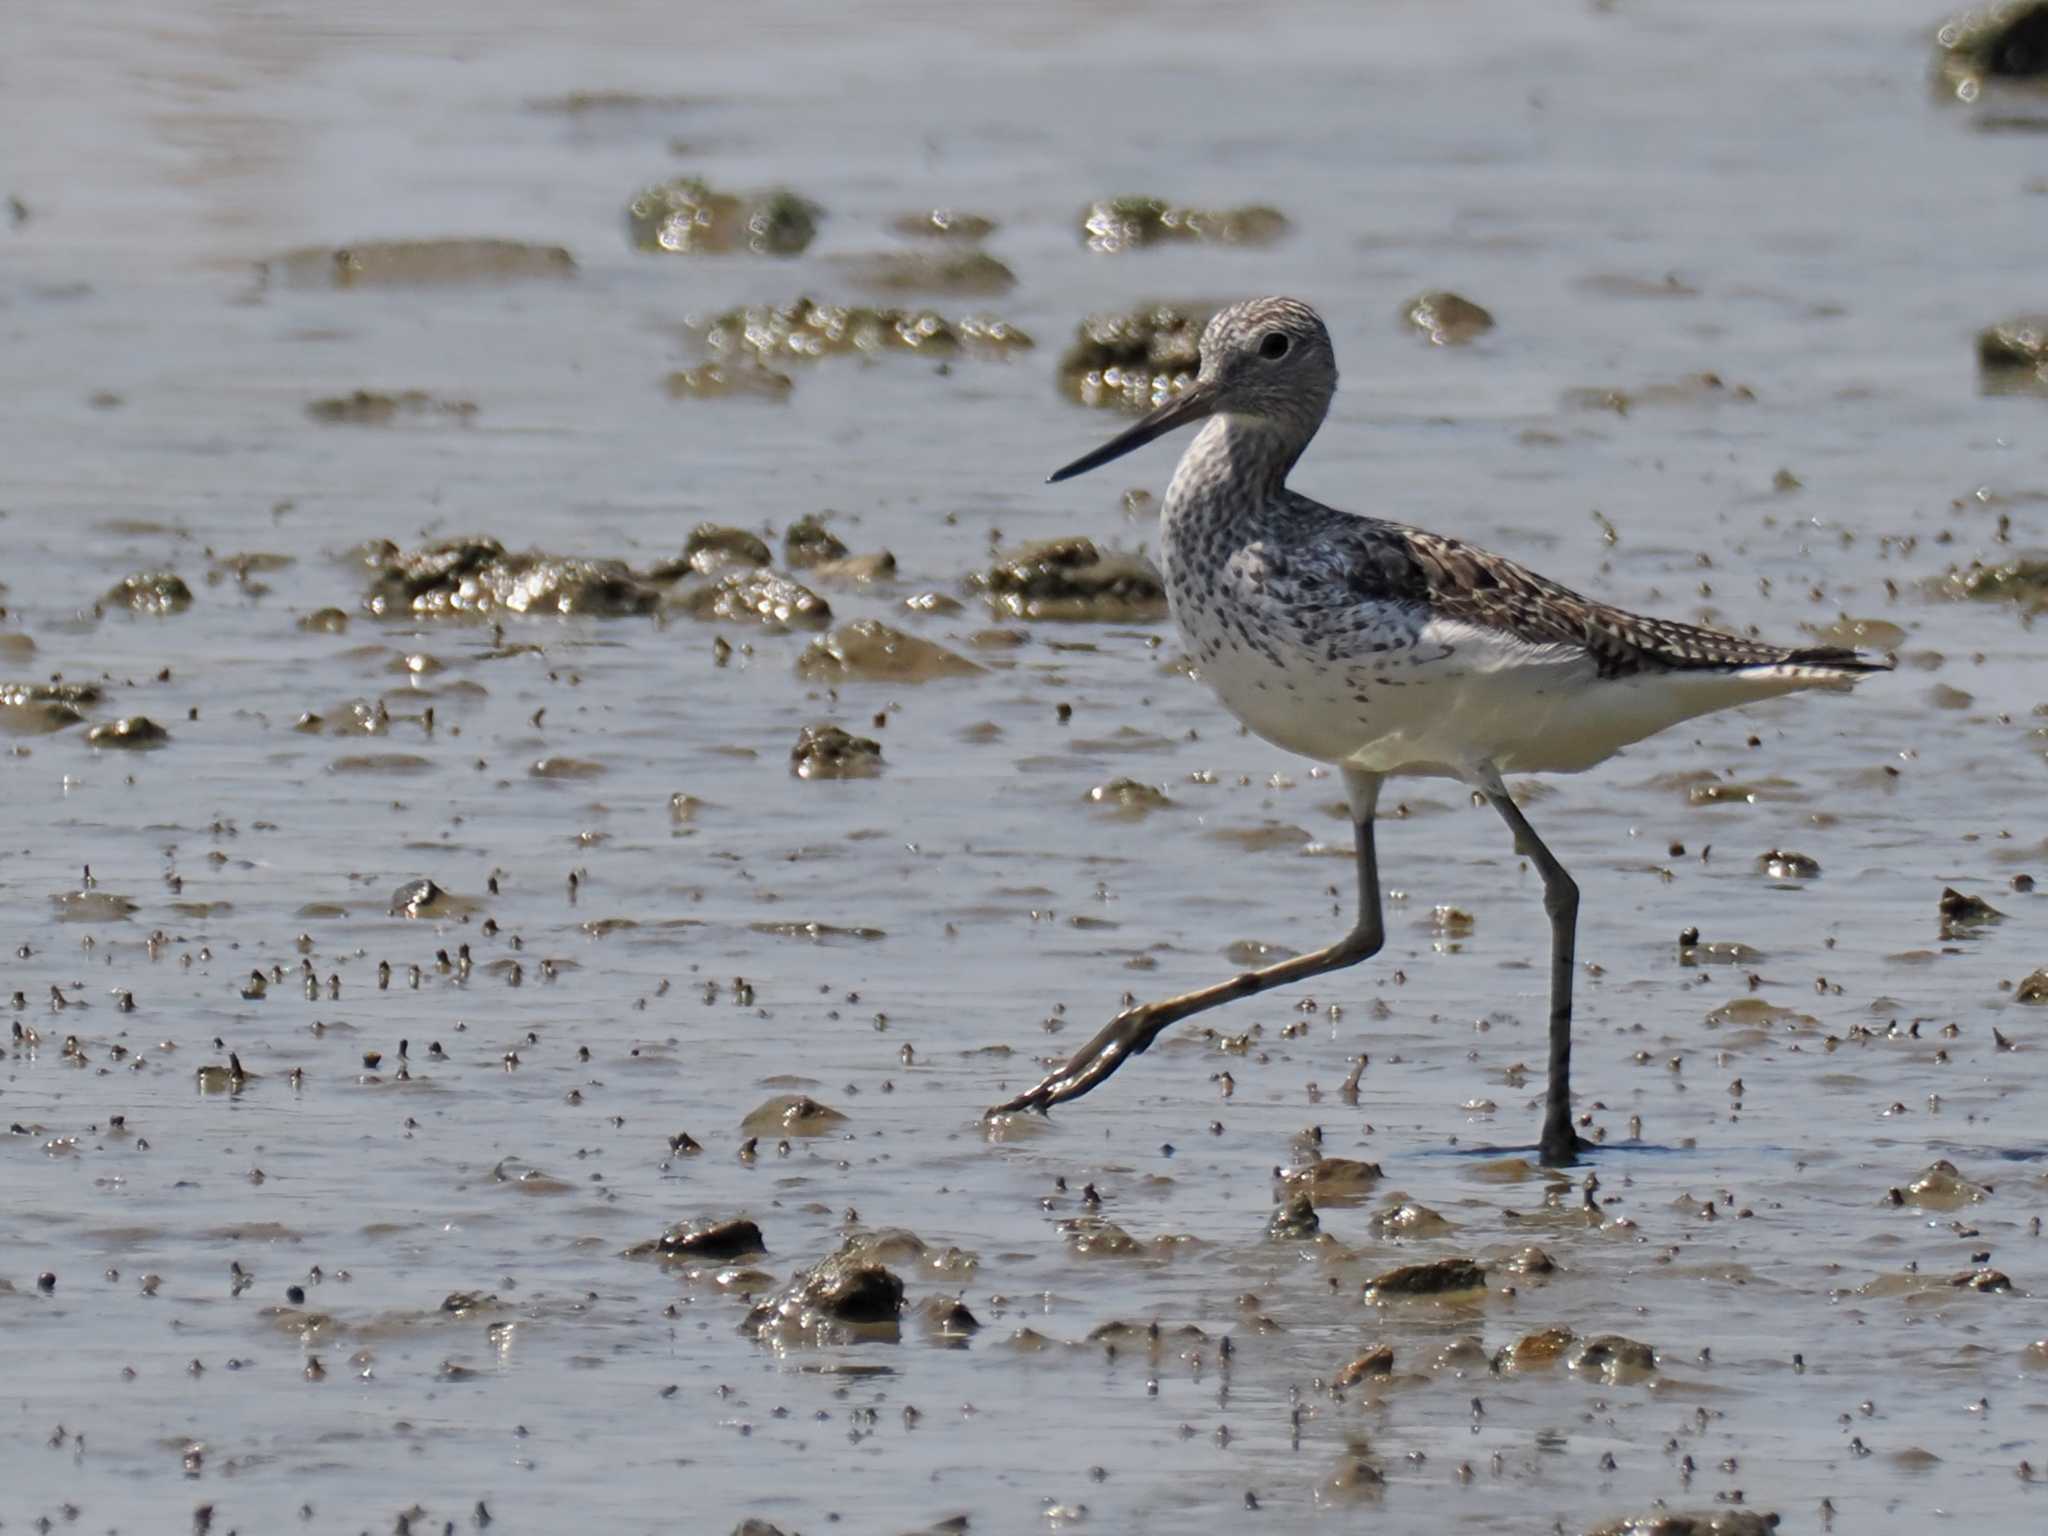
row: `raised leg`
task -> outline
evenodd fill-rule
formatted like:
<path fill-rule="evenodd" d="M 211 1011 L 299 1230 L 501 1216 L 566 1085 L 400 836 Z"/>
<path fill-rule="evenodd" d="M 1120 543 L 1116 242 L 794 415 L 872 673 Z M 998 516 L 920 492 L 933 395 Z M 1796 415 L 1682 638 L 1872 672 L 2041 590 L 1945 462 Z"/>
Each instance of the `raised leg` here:
<path fill-rule="evenodd" d="M 1572 1128 L 1570 1082 L 1572 990 L 1575 964 L 1575 931 L 1580 891 L 1574 881 L 1538 837 L 1497 777 L 1481 790 L 1513 832 L 1517 850 L 1535 865 L 1544 884 L 1544 906 L 1552 927 L 1552 951 L 1548 1078 L 1540 1150 L 1540 1162 L 1551 1166 L 1573 1163 L 1586 1145 Z"/>
<path fill-rule="evenodd" d="M 1086 1094 L 1106 1080 L 1129 1058 L 1146 1050 L 1172 1024 L 1207 1009 L 1357 964 L 1380 951 L 1384 936 L 1374 834 L 1374 818 L 1381 777 L 1347 769 L 1344 776 L 1354 823 L 1360 912 L 1354 929 L 1333 944 L 1199 990 L 1124 1010 L 1063 1065 L 1028 1091 L 988 1110 L 990 1115 L 1048 1107 Z"/>

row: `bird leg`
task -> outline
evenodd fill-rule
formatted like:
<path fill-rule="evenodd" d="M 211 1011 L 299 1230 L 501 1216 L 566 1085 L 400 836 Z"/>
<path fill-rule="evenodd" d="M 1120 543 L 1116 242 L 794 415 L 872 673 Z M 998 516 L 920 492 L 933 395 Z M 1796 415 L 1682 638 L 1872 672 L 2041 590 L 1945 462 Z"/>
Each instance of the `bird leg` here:
<path fill-rule="evenodd" d="M 1579 887 L 1538 837 L 1497 777 L 1481 791 L 1514 834 L 1516 849 L 1536 866 L 1544 885 L 1544 906 L 1552 927 L 1552 953 L 1548 1075 L 1543 1126 L 1539 1148 L 1540 1161 L 1547 1166 L 1571 1164 L 1587 1146 L 1572 1128 L 1570 1087 L 1571 1023 L 1576 921 L 1579 901 Z"/>
<path fill-rule="evenodd" d="M 1333 944 L 1192 992 L 1125 1009 L 1064 1064 L 1030 1090 L 990 1109 L 988 1115 L 1038 1109 L 1083 1096 L 1109 1078 L 1126 1060 L 1147 1050 L 1169 1026 L 1198 1012 L 1357 964 L 1381 950 L 1384 934 L 1374 835 L 1374 817 L 1380 777 L 1348 769 L 1344 770 L 1354 820 L 1360 915 L 1352 930 Z"/>

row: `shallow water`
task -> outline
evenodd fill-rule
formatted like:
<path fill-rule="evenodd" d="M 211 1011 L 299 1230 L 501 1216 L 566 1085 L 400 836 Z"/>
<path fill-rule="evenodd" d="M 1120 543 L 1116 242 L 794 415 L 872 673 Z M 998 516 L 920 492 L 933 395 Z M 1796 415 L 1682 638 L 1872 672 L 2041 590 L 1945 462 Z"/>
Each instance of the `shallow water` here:
<path fill-rule="evenodd" d="M 2011 604 L 1948 602 L 1926 586 L 1954 563 L 2042 546 L 2041 398 L 1980 389 L 1974 331 L 2041 302 L 2039 142 L 1934 97 L 1924 5 L 1121 7 L 969 15 L 949 6 L 519 9 L 125 4 L 14 16 L 3 175 L 27 216 L 1 232 L 0 679 L 99 680 L 91 722 L 145 714 L 171 733 L 153 753 L 93 749 L 80 728 L 6 736 L 0 838 L 15 1041 L 0 1082 L 0 1520 L 153 1531 L 210 1505 L 216 1530 L 467 1528 L 481 1500 L 498 1528 L 905 1530 L 964 1514 L 975 1532 L 1291 1525 L 1353 1497 L 1398 1528 L 1572 1529 L 1645 1508 L 1776 1510 L 1790 1529 L 1908 1531 L 2038 1524 L 2048 1446 L 2043 1019 L 2010 985 L 2048 960 L 2029 872 L 2048 879 L 2040 638 Z M 1119 1004 L 1224 975 L 1237 945 L 1321 943 L 1351 919 L 1337 783 L 1242 733 L 1176 665 L 1167 627 L 906 615 L 905 595 L 960 587 L 993 543 L 1076 532 L 1135 549 L 1152 536 L 1120 492 L 1164 487 L 1167 448 L 1053 491 L 1038 479 L 1114 429 L 1052 387 L 1056 355 L 1089 309 L 1260 291 L 1319 302 L 1348 373 L 1333 420 L 1295 479 L 1311 495 L 1479 539 L 1626 604 L 1790 637 L 1847 618 L 1899 626 L 1899 671 L 1860 690 L 1699 721 L 1530 800 L 1530 815 L 1584 886 L 1577 1065 L 1599 1202 L 1527 1170 L 1542 1047 L 1545 930 L 1533 877 L 1453 785 L 1396 785 L 1382 842 L 1391 942 L 1369 968 L 1184 1026 L 1096 1096 L 990 1138 L 976 1118 Z M 825 510 L 854 552 L 893 551 L 894 583 L 822 590 L 839 618 L 885 617 L 988 668 L 930 684 L 800 682 L 805 635 L 686 618 L 377 621 L 354 547 L 464 534 L 650 566 L 705 520 L 775 531 Z M 851 296 L 846 259 L 896 247 L 892 218 L 934 204 L 990 214 L 1014 293 L 934 304 L 1001 314 L 1039 341 L 1016 357 L 796 363 L 788 401 L 670 399 L 663 377 L 698 360 L 687 322 L 734 303 Z M 976 1254 L 972 1270 L 896 1262 L 910 1296 L 901 1339 L 779 1352 L 740 1334 L 752 1292 L 621 1255 L 677 1220 L 739 1213 L 760 1222 L 778 1285 L 861 1224 Z M 693 170 L 739 190 L 787 184 L 827 209 L 804 257 L 657 258 L 628 249 L 621 210 L 638 187 Z M 255 262 L 304 247 L 456 234 L 567 246 L 572 278 L 338 289 L 259 281 Z M 1294 233 L 1273 248 L 1087 253 L 1076 210 L 1127 190 L 1287 211 Z M 1322 1242 L 1268 1240 L 1272 1179 L 1305 1129 L 1386 1175 L 1363 1204 L 1325 1206 Z M 1604 1383 L 1565 1365 L 1493 1373 L 1484 1358 L 1550 1324 L 1651 1344 L 1652 1378 Z M 1394 1265 L 1459 1254 L 1496 1261 L 1484 1299 L 1369 1305 L 1363 1282 Z M 806 782 L 786 766 L 799 728 L 828 719 L 882 743 L 879 778 Z M 1471 348 L 1433 350 L 1395 321 L 1403 299 L 1454 287 L 1500 320 Z M 847 1114 L 842 1133 L 741 1150 L 743 1116 L 793 1090 Z M 475 404 L 358 427 L 307 414 L 360 388 Z M 159 619 L 103 606 L 116 581 L 164 567 L 190 584 L 191 609 Z M 1937 1157 L 1991 1191 L 1957 1211 L 1887 1201 Z M 932 1337 L 916 1309 L 958 1293 L 983 1326 L 962 1348 Z M 1643 390 L 1711 370 L 1728 386 L 1589 410 L 1572 391 Z M 1077 1252 L 1087 1184 L 1139 1253 Z M 1121 776 L 1164 787 L 1168 808 L 1122 816 L 1087 795 Z M 2006 921 L 1944 939 L 1943 887 L 1989 899 Z M 426 876 L 463 901 L 449 916 L 391 916 L 394 891 Z M 375 735 L 294 731 L 359 699 L 392 717 Z M 1340 1367 L 1386 1342 L 1394 1375 L 1332 1393 Z M 1372 1219 L 1406 1197 L 1450 1224 L 1413 1238 Z M 1773 848 L 1819 860 L 1810 880 L 1760 872 Z M 1547 1280 L 1498 1263 L 1533 1242 L 1558 1264 Z M 1355 1457 L 1384 1474 L 1375 1492 L 1333 1486 Z M 330 605 L 354 615 L 343 634 L 298 626 Z M 285 1293 L 333 1321 L 302 1339 Z M 205 1092 L 231 1050 L 253 1079 Z M 1989 1265 L 2009 1293 L 1946 1283 Z M 240 579 L 225 556 L 292 556 Z"/>

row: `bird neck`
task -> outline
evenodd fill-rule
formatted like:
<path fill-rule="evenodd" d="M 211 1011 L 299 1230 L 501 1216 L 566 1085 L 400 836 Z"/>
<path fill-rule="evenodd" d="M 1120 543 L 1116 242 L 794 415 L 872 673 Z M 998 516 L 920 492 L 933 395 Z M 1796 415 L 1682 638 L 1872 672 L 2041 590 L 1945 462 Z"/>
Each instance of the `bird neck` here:
<path fill-rule="evenodd" d="M 1286 432 L 1284 425 L 1265 417 L 1220 413 L 1208 419 L 1180 462 L 1168 498 L 1197 501 L 1219 496 L 1265 500 L 1278 495 L 1308 440 Z"/>

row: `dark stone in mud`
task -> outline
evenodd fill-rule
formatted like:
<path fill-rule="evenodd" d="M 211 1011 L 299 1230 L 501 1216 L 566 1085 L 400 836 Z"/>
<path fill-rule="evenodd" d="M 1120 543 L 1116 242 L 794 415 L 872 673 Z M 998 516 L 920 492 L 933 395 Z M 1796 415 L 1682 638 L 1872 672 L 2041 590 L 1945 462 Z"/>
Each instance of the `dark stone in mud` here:
<path fill-rule="evenodd" d="M 822 305 L 805 297 L 785 306 L 755 306 L 723 312 L 712 319 L 705 330 L 704 342 L 712 352 L 726 358 L 751 354 L 763 364 L 854 354 L 869 356 L 896 350 L 946 356 L 968 349 L 1000 354 L 1033 346 L 1031 338 L 1008 323 L 988 316 L 968 316 L 951 322 L 933 310 Z"/>
<path fill-rule="evenodd" d="M 771 552 L 763 539 L 746 529 L 705 523 L 697 526 L 686 541 L 682 559 L 682 568 L 705 574 L 715 574 L 731 566 L 764 567 L 771 563 Z M 655 567 L 656 576 L 667 574 L 663 567 Z"/>
<path fill-rule="evenodd" d="M 87 733 L 87 740 L 93 747 L 124 750 L 152 750 L 167 745 L 172 738 L 167 730 L 145 716 L 132 716 L 95 726 Z"/>
<path fill-rule="evenodd" d="M 1320 1220 L 1310 1196 L 1305 1192 L 1293 1192 L 1275 1210 L 1268 1223 L 1267 1236 L 1275 1241 L 1294 1241 L 1314 1238 L 1321 1230 Z"/>
<path fill-rule="evenodd" d="M 892 581 L 897 573 L 897 561 L 891 552 L 884 550 L 820 562 L 812 568 L 812 578 L 821 584 L 858 587 L 878 582 Z"/>
<path fill-rule="evenodd" d="M 906 634 L 879 620 L 863 619 L 843 626 L 808 646 L 795 663 L 800 679 L 837 684 L 853 681 L 920 683 L 937 679 L 981 674 L 985 669 L 934 642 Z"/>
<path fill-rule="evenodd" d="M 1373 1235 L 1384 1240 L 1441 1237 L 1454 1230 L 1453 1224 L 1438 1212 L 1417 1202 L 1402 1200 L 1373 1215 L 1370 1224 Z"/>
<path fill-rule="evenodd" d="M 1959 15 L 1942 25 L 1936 33 L 1937 72 L 1961 100 L 1974 100 L 1986 79 L 2034 79 L 2048 73 L 2048 4 L 2035 0 L 2019 3 L 2010 0 Z"/>
<path fill-rule="evenodd" d="M 841 559 L 849 553 L 847 546 L 832 533 L 818 517 L 808 515 L 793 522 L 784 534 L 784 561 L 791 569 L 801 569 Z"/>
<path fill-rule="evenodd" d="M 1343 1507 L 1377 1503 L 1384 1493 L 1386 1482 L 1385 1473 L 1366 1456 L 1361 1448 L 1341 1458 L 1334 1472 L 1316 1489 L 1315 1498 L 1319 1505 Z"/>
<path fill-rule="evenodd" d="M 490 1309 L 498 1307 L 499 1299 L 495 1294 L 478 1291 L 459 1291 L 449 1293 L 440 1304 L 440 1311 L 459 1316 L 475 1311 Z"/>
<path fill-rule="evenodd" d="M 348 288 L 391 285 L 400 286 L 574 276 L 576 263 L 567 249 L 505 240 L 452 239 L 370 242 L 341 247 L 300 248 L 262 263 L 264 277 L 287 286 Z"/>
<path fill-rule="evenodd" d="M 686 254 L 723 254 L 743 250 L 753 254 L 786 257 L 802 254 L 815 237 L 823 209 L 793 192 L 781 188 L 743 196 L 716 190 L 699 177 L 682 177 L 644 189 L 629 202 L 626 210 L 629 238 L 634 248 L 651 253 Z"/>
<path fill-rule="evenodd" d="M 1777 1514 L 1737 1510 L 1688 1513 L 1664 1511 L 1640 1515 L 1618 1517 L 1588 1529 L 1586 1536 L 1772 1536 L 1779 1526 L 1780 1518 Z"/>
<path fill-rule="evenodd" d="M 338 634 L 345 633 L 349 622 L 349 615 L 340 608 L 326 607 L 301 616 L 296 625 L 302 632 L 313 633 Z"/>
<path fill-rule="evenodd" d="M 1426 1263 L 1404 1266 L 1386 1272 L 1366 1283 L 1366 1298 L 1404 1296 L 1437 1296 L 1485 1289 L 1487 1281 L 1486 1267 L 1473 1259 L 1447 1258 Z"/>
<path fill-rule="evenodd" d="M 1016 285 L 1016 275 L 999 259 L 979 249 L 886 252 L 868 256 L 847 258 L 844 264 L 851 284 L 868 292 L 941 294 L 955 296 L 998 296 L 1010 292 Z"/>
<path fill-rule="evenodd" d="M 2030 1005 L 2048 1005 L 2048 968 L 2042 968 L 2021 979 L 2015 986 L 2015 999 L 2020 1003 Z"/>
<path fill-rule="evenodd" d="M 696 618 L 713 621 L 757 623 L 772 629 L 822 629 L 831 622 L 831 607 L 822 597 L 796 581 L 766 568 L 728 570 L 712 582 L 686 590 L 676 598 L 676 607 Z"/>
<path fill-rule="evenodd" d="M 1162 579 L 1149 561 L 1140 555 L 1099 549 L 1091 539 L 1075 536 L 1035 542 L 1003 552 L 988 569 L 971 574 L 967 580 L 996 613 L 1032 621 L 1154 623 L 1166 615 L 1166 597 Z"/>
<path fill-rule="evenodd" d="M 376 572 L 363 605 L 378 617 L 495 617 L 505 614 L 628 616 L 652 613 L 661 601 L 661 593 L 620 561 L 558 557 L 534 551 L 513 554 L 492 538 L 450 539 L 405 552 L 390 546 L 373 547 L 366 558 Z"/>
<path fill-rule="evenodd" d="M 761 1229 L 751 1220 L 741 1218 L 715 1222 L 688 1221 L 672 1227 L 658 1238 L 633 1245 L 625 1251 L 627 1256 L 696 1259 L 723 1263 L 767 1253 Z"/>
<path fill-rule="evenodd" d="M 1657 1366 L 1656 1352 L 1652 1347 L 1621 1335 L 1610 1334 L 1593 1337 L 1582 1342 L 1573 1353 L 1570 1362 L 1572 1368 L 1617 1383 L 1638 1381 L 1655 1374 Z"/>
<path fill-rule="evenodd" d="M 107 592 L 104 600 L 110 605 L 159 616 L 184 612 L 192 605 L 193 595 L 185 581 L 173 572 L 158 570 L 142 572 L 126 577 Z"/>
<path fill-rule="evenodd" d="M 1935 582 L 1937 591 L 1950 597 L 1989 601 L 2011 601 L 2031 610 L 2048 609 L 2048 556 L 2025 555 L 1990 564 L 1973 560 L 1966 567 L 1953 568 Z"/>
<path fill-rule="evenodd" d="M 674 399 L 701 399 L 741 397 L 781 401 L 787 398 L 795 386 L 792 378 L 757 362 L 735 360 L 730 362 L 714 361 L 668 374 L 664 382 L 668 394 Z"/>
<path fill-rule="evenodd" d="M 1083 404 L 1139 411 L 1151 409 L 1193 382 L 1199 367 L 1199 344 L 1202 331 L 1215 309 L 1212 305 L 1158 304 L 1136 310 L 1091 314 L 1079 324 L 1076 340 L 1058 361 L 1058 380 L 1063 391 Z"/>
<path fill-rule="evenodd" d="M 895 1274 L 850 1244 L 795 1279 L 781 1294 L 753 1309 L 741 1327 L 753 1337 L 786 1343 L 857 1340 L 861 1337 L 895 1339 L 904 1297 L 903 1283 Z"/>
<path fill-rule="evenodd" d="M 1338 1388 L 1347 1388 L 1371 1379 L 1390 1375 L 1394 1368 L 1394 1352 L 1390 1344 L 1380 1343 L 1369 1347 L 1342 1367 L 1333 1380 Z"/>
<path fill-rule="evenodd" d="M 764 1102 L 742 1120 L 740 1129 L 747 1135 L 831 1135 L 849 1122 L 846 1115 L 804 1095 L 779 1095 Z"/>
<path fill-rule="evenodd" d="M 1464 345 L 1494 327 L 1495 321 L 1487 310 L 1455 293 L 1444 291 L 1428 291 L 1410 300 L 1401 308 L 1402 319 L 1425 335 L 1432 344 L 1440 346 Z"/>
<path fill-rule="evenodd" d="M 800 1533 L 786 1533 L 780 1528 L 766 1521 L 750 1517 L 739 1522 L 734 1528 L 731 1536 L 800 1536 Z"/>
<path fill-rule="evenodd" d="M 1089 250 L 1108 255 L 1165 243 L 1188 242 L 1257 246 L 1272 244 L 1287 232 L 1290 221 L 1276 209 L 1255 205 L 1235 209 L 1205 210 L 1178 207 L 1154 196 L 1128 196 L 1098 201 L 1082 211 L 1080 233 Z"/>
<path fill-rule="evenodd" d="M 813 725 L 802 728 L 790 756 L 792 774 L 805 779 L 841 779 L 874 777 L 883 770 L 882 750 L 878 742 L 868 738 L 853 736 L 835 725 Z"/>
<path fill-rule="evenodd" d="M 358 389 L 349 395 L 317 399 L 307 405 L 306 412 L 311 419 L 326 424 L 385 425 L 403 415 L 443 415 L 466 421 L 477 415 L 478 408 L 473 402 L 439 400 L 422 390 L 407 390 L 396 394 Z"/>

